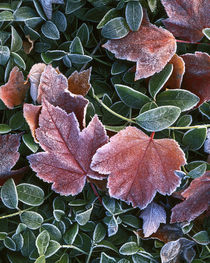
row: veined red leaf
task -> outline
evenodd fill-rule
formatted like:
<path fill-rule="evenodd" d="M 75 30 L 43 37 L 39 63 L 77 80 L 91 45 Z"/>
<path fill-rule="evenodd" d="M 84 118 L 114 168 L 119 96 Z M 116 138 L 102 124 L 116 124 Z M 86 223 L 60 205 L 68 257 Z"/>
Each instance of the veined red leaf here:
<path fill-rule="evenodd" d="M 210 171 L 207 171 L 204 175 L 193 180 L 190 185 L 182 194 L 182 195 L 186 200 L 177 205 L 172 209 L 171 222 L 171 223 L 188 221 L 189 222 L 193 220 L 201 214 L 206 210 L 208 209 L 210 197 Z"/>
<path fill-rule="evenodd" d="M 140 130 L 134 127 L 127 127 L 126 129 L 122 130 L 111 138 L 109 143 L 98 149 L 93 158 L 91 166 L 93 170 L 100 173 L 109 175 L 108 180 L 108 187 L 110 196 L 131 203 L 135 207 L 145 208 L 153 199 L 156 193 L 158 192 L 164 195 L 172 193 L 180 183 L 180 178 L 174 174 L 174 170 L 179 170 L 181 166 L 185 164 L 185 157 L 183 152 L 175 141 L 171 139 L 152 139 Z"/>
<path fill-rule="evenodd" d="M 182 87 L 190 91 L 195 94 L 200 98 L 200 102 L 197 105 L 197 107 L 204 102 L 210 100 L 210 57 L 207 53 L 199 52 L 195 52 L 195 54 L 186 54 L 181 56 L 183 59 L 185 63 L 185 67 L 186 71 L 184 75 Z"/>
<path fill-rule="evenodd" d="M 116 58 L 123 59 L 136 62 L 136 67 L 135 80 L 148 77 L 152 75 L 157 72 L 160 72 L 170 60 L 176 52 L 176 41 L 173 35 L 168 31 L 160 27 L 160 28 L 150 23 L 146 12 L 144 11 L 143 21 L 139 30 L 135 32 L 129 32 L 128 35 L 123 38 L 114 40 L 110 40 L 103 45 L 106 49 L 115 54 Z"/>
<path fill-rule="evenodd" d="M 210 1 L 202 0 L 192 0 L 188 1 L 184 0 L 161 0 L 169 18 L 162 20 L 167 29 L 173 33 L 173 35 L 187 41 L 196 42 L 201 40 L 204 35 L 202 31 L 205 27 L 206 28 L 210 27 L 210 18 L 209 14 L 210 6 Z"/>
<path fill-rule="evenodd" d="M 24 102 L 25 95 L 29 87 L 29 85 L 27 84 L 25 84 L 23 73 L 21 72 L 17 66 L 15 66 L 10 73 L 9 79 L 8 82 L 0 87 L 0 98 L 5 104 L 9 109 L 13 109 L 15 105 L 16 106 Z"/>
<path fill-rule="evenodd" d="M 147 237 L 156 232 L 158 229 L 160 225 L 160 223 L 166 223 L 166 213 L 164 208 L 156 203 L 155 202 L 151 202 L 143 211 L 140 216 L 143 220 L 143 228 L 144 236 Z"/>
<path fill-rule="evenodd" d="M 28 158 L 30 162 L 32 169 L 37 172 L 37 176 L 47 182 L 52 182 L 53 184 L 52 189 L 57 192 L 63 195 L 75 195 L 82 191 L 86 181 L 87 176 L 93 178 L 102 179 L 105 177 L 91 170 L 90 165 L 93 156 L 97 149 L 106 143 L 108 138 L 106 135 L 104 128 L 97 116 L 94 117 L 87 127 L 80 132 L 79 125 L 74 113 L 67 114 L 65 111 L 58 107 L 52 105 L 44 99 L 41 113 L 39 119 L 40 128 L 36 129 L 36 135 L 40 145 L 45 151 L 40 153 L 30 155 Z"/>

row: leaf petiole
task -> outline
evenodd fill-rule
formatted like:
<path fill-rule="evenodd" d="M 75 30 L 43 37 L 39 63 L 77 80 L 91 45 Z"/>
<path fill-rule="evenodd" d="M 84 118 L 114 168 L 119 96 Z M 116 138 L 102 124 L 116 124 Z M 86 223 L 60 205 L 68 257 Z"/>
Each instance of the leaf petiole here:
<path fill-rule="evenodd" d="M 178 127 L 171 127 L 173 126 L 169 127 L 167 128 L 169 129 L 178 129 L 182 130 L 187 129 L 202 128 L 209 128 L 210 127 L 210 123 L 209 125 L 207 124 L 203 124 L 205 125 L 198 125 L 192 126 Z"/>

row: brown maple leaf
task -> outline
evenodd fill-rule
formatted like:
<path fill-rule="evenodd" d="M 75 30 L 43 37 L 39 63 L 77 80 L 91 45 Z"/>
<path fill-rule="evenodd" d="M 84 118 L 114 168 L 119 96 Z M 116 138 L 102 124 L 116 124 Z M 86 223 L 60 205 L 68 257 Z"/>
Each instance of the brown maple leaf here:
<path fill-rule="evenodd" d="M 150 23 L 147 15 L 145 10 L 144 15 L 142 23 L 140 29 L 136 32 L 129 32 L 128 35 L 123 38 L 115 40 L 110 40 L 103 45 L 106 49 L 115 54 L 116 58 L 123 59 L 136 62 L 136 67 L 135 80 L 148 77 L 152 75 L 157 72 L 160 72 L 170 60 L 176 51 L 176 41 L 173 35 L 168 31 L 160 27 L 160 28 Z"/>
<path fill-rule="evenodd" d="M 183 81 L 182 88 L 186 89 L 197 95 L 200 99 L 199 104 L 198 102 L 197 107 L 204 102 L 210 100 L 210 57 L 207 53 L 199 52 L 195 52 L 195 54 L 186 54 L 181 56 L 183 59 L 185 63 L 185 67 L 186 71 L 184 75 Z"/>
<path fill-rule="evenodd" d="M 24 101 L 26 93 L 29 87 L 29 85 L 25 83 L 23 74 L 20 70 L 19 72 L 19 68 L 15 66 L 10 73 L 9 79 L 8 82 L 0 87 L 0 98 L 9 109 L 13 109 L 15 105 L 16 106 L 20 104 Z"/>
<path fill-rule="evenodd" d="M 207 171 L 204 175 L 200 177 L 193 180 L 190 185 L 182 194 L 182 195 L 186 200 L 177 205 L 172 209 L 171 222 L 171 223 L 188 221 L 189 222 L 193 220 L 201 214 L 206 210 L 208 209 L 210 197 L 210 171 Z"/>
<path fill-rule="evenodd" d="M 90 68 L 81 72 L 74 71 L 70 76 L 68 79 L 68 90 L 74 94 L 85 96 L 88 92 L 91 86 L 90 81 L 91 72 L 92 68 Z"/>
<path fill-rule="evenodd" d="M 161 0 L 164 7 L 169 18 L 162 21 L 169 31 L 173 33 L 173 35 L 187 41 L 195 42 L 199 41 L 204 36 L 202 30 L 206 28 L 210 27 L 210 18 L 209 14 L 210 6 L 210 1 L 206 0 L 192 0 L 188 1 L 184 0 Z"/>
<path fill-rule="evenodd" d="M 105 177 L 90 169 L 90 164 L 93 156 L 97 149 L 106 143 L 108 138 L 106 135 L 104 127 L 96 116 L 92 119 L 87 128 L 83 129 L 80 133 L 79 125 L 74 113 L 67 114 L 65 111 L 58 107 L 52 105 L 43 98 L 43 105 L 39 120 L 40 127 L 36 131 L 36 135 L 39 141 L 39 145 L 46 151 L 28 156 L 32 169 L 37 172 L 37 176 L 47 182 L 53 182 L 52 189 L 57 192 L 63 195 L 75 195 L 82 191 L 86 181 L 87 176 L 97 179 L 102 179 Z"/>
<path fill-rule="evenodd" d="M 174 170 L 179 170 L 181 165 L 184 165 L 186 161 L 183 152 L 175 141 L 171 139 L 161 139 L 157 140 L 152 139 L 140 130 L 134 127 L 127 127 L 126 129 L 122 130 L 111 138 L 109 143 L 98 149 L 93 158 L 91 166 L 93 170 L 103 174 L 109 175 L 108 180 L 108 187 L 110 196 L 131 203 L 135 207 L 145 208 L 153 199 L 156 193 L 158 192 L 164 195 L 166 194 L 170 195 L 180 183 L 180 178 L 174 174 Z"/>

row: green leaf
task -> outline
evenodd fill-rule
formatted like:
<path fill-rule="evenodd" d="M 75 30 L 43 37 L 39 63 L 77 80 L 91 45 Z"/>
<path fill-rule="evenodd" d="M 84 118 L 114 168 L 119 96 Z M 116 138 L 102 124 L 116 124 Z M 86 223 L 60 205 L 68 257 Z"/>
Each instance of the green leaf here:
<path fill-rule="evenodd" d="M 24 120 L 23 113 L 22 111 L 17 111 L 19 112 L 14 113 L 11 117 L 9 121 L 9 126 L 10 126 L 12 130 L 16 130 L 21 128 L 24 124 Z"/>
<path fill-rule="evenodd" d="M 140 114 L 136 119 L 137 124 L 141 127 L 148 131 L 159 131 L 163 130 L 167 128 L 175 122 L 178 118 L 181 112 L 180 108 L 173 106 L 163 106 L 145 112 Z"/>
<path fill-rule="evenodd" d="M 105 240 L 102 241 L 97 244 L 97 247 L 100 247 L 110 249 L 116 252 L 117 254 L 118 252 L 118 251 L 117 247 L 113 244 L 112 243 L 112 242 Z"/>
<path fill-rule="evenodd" d="M 45 263 L 46 262 L 45 257 L 45 255 L 42 255 L 38 257 L 34 263 Z"/>
<path fill-rule="evenodd" d="M 66 54 L 66 52 L 62 50 L 53 50 L 51 51 L 52 50 L 48 51 L 45 53 L 45 59 L 48 59 L 50 61 L 56 61 L 62 59 Z"/>
<path fill-rule="evenodd" d="M 143 17 L 143 10 L 141 5 L 139 1 L 129 1 L 126 6 L 125 13 L 126 21 L 129 27 L 132 31 L 138 31 L 140 27 Z"/>
<path fill-rule="evenodd" d="M 83 45 L 86 46 L 88 44 L 89 40 L 90 33 L 89 30 L 88 26 L 84 23 L 78 28 L 76 35 L 78 37 L 79 37 Z"/>
<path fill-rule="evenodd" d="M 147 103 L 141 108 L 139 113 L 142 113 L 147 111 L 158 107 L 156 103 L 152 101 Z"/>
<path fill-rule="evenodd" d="M 52 256 L 53 255 L 59 250 L 61 246 L 58 242 L 54 240 L 50 240 L 49 243 L 48 247 L 45 253 L 45 257 L 47 258 Z"/>
<path fill-rule="evenodd" d="M 71 226 L 69 230 L 65 233 L 64 238 L 65 242 L 68 244 L 72 245 L 74 242 L 76 238 L 79 231 L 79 226 L 76 222 L 73 226 Z"/>
<path fill-rule="evenodd" d="M 27 229 L 23 232 L 24 245 L 21 250 L 22 255 L 25 257 L 29 257 L 31 253 L 35 248 L 35 241 L 36 239 L 34 234 L 31 230 Z"/>
<path fill-rule="evenodd" d="M 157 5 L 157 0 L 147 0 L 148 2 L 149 7 L 151 11 L 152 12 L 156 11 Z"/>
<path fill-rule="evenodd" d="M 121 100 L 129 107 L 139 109 L 145 104 L 151 101 L 149 97 L 148 97 L 142 93 L 135 90 L 127 86 L 119 84 L 116 84 L 115 87 L 117 93 Z"/>
<path fill-rule="evenodd" d="M 16 251 L 22 250 L 20 249 L 23 247 L 24 241 L 23 237 L 20 233 L 18 234 L 15 233 L 12 237 L 12 240 L 15 242 L 16 246 Z"/>
<path fill-rule="evenodd" d="M 128 213 L 127 215 L 123 215 L 119 217 L 122 219 L 123 223 L 134 228 L 139 229 L 140 227 L 140 220 L 139 218 L 135 216 L 130 214 L 130 216 Z"/>
<path fill-rule="evenodd" d="M 58 261 L 54 262 L 57 263 L 69 263 L 69 258 L 68 254 L 63 254 Z"/>
<path fill-rule="evenodd" d="M 172 64 L 168 64 L 161 72 L 155 74 L 150 78 L 149 83 L 149 92 L 151 96 L 155 99 L 158 93 L 163 87 L 168 80 L 171 75 L 173 70 L 173 66 Z"/>
<path fill-rule="evenodd" d="M 23 22 L 29 19 L 34 19 L 32 18 L 37 17 L 37 15 L 34 10 L 34 9 L 31 8 L 27 6 L 23 6 L 25 7 L 21 7 L 17 9 L 14 13 L 14 15 L 15 21 L 22 22 Z"/>
<path fill-rule="evenodd" d="M 85 5 L 86 1 L 83 0 L 79 1 L 75 1 L 67 0 L 65 12 L 66 14 L 70 14 L 74 12 L 79 9 Z"/>
<path fill-rule="evenodd" d="M 0 124 L 0 134 L 5 134 L 10 132 L 11 130 L 11 128 L 6 124 Z"/>
<path fill-rule="evenodd" d="M 105 238 L 106 234 L 106 230 L 103 225 L 102 223 L 98 223 L 95 228 L 93 235 L 93 240 L 95 243 L 99 243 L 100 242 Z"/>
<path fill-rule="evenodd" d="M 114 8 L 111 9 L 106 13 L 97 26 L 97 30 L 98 29 L 104 28 L 102 27 L 109 21 L 114 18 L 119 16 L 119 14 L 120 14 L 118 10 Z"/>
<path fill-rule="evenodd" d="M 15 233 L 18 234 L 26 230 L 27 226 L 25 224 L 21 223 L 19 223 Z"/>
<path fill-rule="evenodd" d="M 72 54 L 68 55 L 68 56 L 72 63 L 77 64 L 84 64 L 90 62 L 92 59 L 92 57 L 85 55 L 75 54 Z"/>
<path fill-rule="evenodd" d="M 108 224 L 108 237 L 114 236 L 118 231 L 119 227 L 118 226 L 118 221 L 115 217 L 114 215 L 113 215 L 110 220 Z"/>
<path fill-rule="evenodd" d="M 71 43 L 70 48 L 71 55 L 72 54 L 79 54 L 84 55 L 84 52 L 82 44 L 79 37 L 75 37 Z"/>
<path fill-rule="evenodd" d="M 36 244 L 35 242 L 39 255 L 41 255 L 45 254 L 46 251 L 48 247 L 50 239 L 50 236 L 47 230 L 42 231 L 39 235 L 38 235 L 36 239 Z"/>
<path fill-rule="evenodd" d="M 209 119 L 210 119 L 210 102 L 205 102 L 199 107 L 199 111 L 205 116 Z"/>
<path fill-rule="evenodd" d="M 4 240 L 7 236 L 7 233 L 5 232 L 0 232 L 0 241 Z"/>
<path fill-rule="evenodd" d="M 14 61 L 17 65 L 25 70 L 26 69 L 26 65 L 24 61 L 20 55 L 14 52 L 11 52 L 11 55 L 14 59 Z"/>
<path fill-rule="evenodd" d="M 197 167 L 189 172 L 188 175 L 189 176 L 192 178 L 194 178 L 194 179 L 201 176 L 206 172 L 207 166 L 205 163 L 203 164 L 202 164 Z"/>
<path fill-rule="evenodd" d="M 103 252 L 102 251 L 100 259 L 100 263 L 113 263 L 117 261 L 112 257 L 109 256 Z"/>
<path fill-rule="evenodd" d="M 3 241 L 5 247 L 9 249 L 9 250 L 16 251 L 16 245 L 14 241 L 9 237 L 6 237 Z"/>
<path fill-rule="evenodd" d="M 37 206 L 41 205 L 44 201 L 44 192 L 40 187 L 30 184 L 26 183 L 22 183 L 17 186 L 18 199 L 22 202 L 28 205 L 33 206 Z"/>
<path fill-rule="evenodd" d="M 0 12 L 0 22 L 7 22 L 15 20 L 14 19 L 13 13 L 9 11 L 4 11 Z"/>
<path fill-rule="evenodd" d="M 184 145 L 189 146 L 187 147 L 191 150 L 197 150 L 201 148 L 206 138 L 207 130 L 206 128 L 196 128 L 194 129 L 188 130 L 184 135 L 182 141 Z"/>
<path fill-rule="evenodd" d="M 27 225 L 28 228 L 34 230 L 40 228 L 44 220 L 42 216 L 36 212 L 30 211 L 25 211 L 27 212 L 23 212 L 20 216 L 21 222 Z"/>
<path fill-rule="evenodd" d="M 15 52 L 19 51 L 22 47 L 22 45 L 23 43 L 21 38 L 13 26 L 11 26 L 12 37 L 11 44 L 11 52 Z"/>
<path fill-rule="evenodd" d="M 124 72 L 128 69 L 127 65 L 121 62 L 115 61 L 112 65 L 111 69 L 111 73 L 112 75 L 116 75 Z"/>
<path fill-rule="evenodd" d="M 186 90 L 178 89 L 171 89 L 173 90 L 169 90 L 162 92 L 158 95 L 156 100 L 158 105 L 161 106 L 170 105 L 179 107 L 181 110 L 182 111 L 186 111 L 191 109 L 195 106 L 196 106 L 200 99 L 199 98 L 199 97 L 192 93 Z"/>
<path fill-rule="evenodd" d="M 8 32 L 0 31 L 0 33 L 1 45 L 4 45 L 10 37 L 12 35 Z M 2 49 L 2 46 L 1 47 Z"/>
<path fill-rule="evenodd" d="M 186 115 L 182 116 L 178 119 L 177 124 L 178 127 L 182 127 L 189 126 L 192 122 L 192 116 L 190 115 Z"/>
<path fill-rule="evenodd" d="M 204 245 L 208 245 L 210 241 L 209 238 L 207 231 L 201 231 L 199 232 L 194 235 L 193 235 L 192 239 L 198 243 L 199 244 Z"/>
<path fill-rule="evenodd" d="M 39 145 L 38 144 L 34 142 L 34 139 L 31 134 L 24 134 L 22 137 L 23 141 L 28 148 L 34 153 L 36 153 L 39 148 Z"/>
<path fill-rule="evenodd" d="M 41 226 L 41 230 L 47 230 L 49 235 L 50 235 L 50 239 L 53 240 L 59 241 L 62 237 L 61 231 L 54 225 L 52 224 L 46 223 Z"/>
<path fill-rule="evenodd" d="M 3 204 L 7 207 L 11 209 L 17 209 L 18 207 L 18 198 L 16 186 L 13 179 L 8 179 L 4 184 L 1 189 L 1 197 Z"/>
<path fill-rule="evenodd" d="M 54 14 L 53 12 L 52 21 L 56 26 L 60 32 L 65 32 L 67 27 L 67 22 L 66 17 L 62 12 L 58 11 L 57 10 Z"/>
<path fill-rule="evenodd" d="M 78 223 L 80 225 L 85 225 L 90 219 L 91 214 L 92 212 L 93 206 L 91 206 L 91 208 L 83 212 L 77 213 L 75 217 L 75 219 Z"/>
<path fill-rule="evenodd" d="M 37 0 L 33 0 L 34 6 L 37 12 L 42 19 L 46 21 L 46 17 L 42 8 L 40 5 L 39 1 Z"/>
<path fill-rule="evenodd" d="M 129 29 L 124 18 L 122 17 L 117 17 L 112 19 L 103 26 L 101 33 L 103 37 L 111 39 L 119 39 L 124 37 L 129 33 Z"/>
<path fill-rule="evenodd" d="M 128 242 L 124 244 L 123 244 L 120 249 L 119 252 L 120 254 L 125 255 L 132 255 L 136 254 L 139 250 L 139 248 L 137 244 L 135 243 L 137 242 Z"/>
<path fill-rule="evenodd" d="M 9 59 L 10 55 L 10 51 L 8 47 L 6 46 L 1 46 L 0 44 L 0 65 L 5 65 Z"/>
<path fill-rule="evenodd" d="M 210 28 L 204 28 L 202 31 L 205 36 L 210 40 Z"/>
<path fill-rule="evenodd" d="M 44 23 L 41 28 L 41 31 L 45 37 L 46 37 L 53 40 L 58 40 L 60 38 L 60 34 L 55 24 L 51 21 L 48 21 Z"/>

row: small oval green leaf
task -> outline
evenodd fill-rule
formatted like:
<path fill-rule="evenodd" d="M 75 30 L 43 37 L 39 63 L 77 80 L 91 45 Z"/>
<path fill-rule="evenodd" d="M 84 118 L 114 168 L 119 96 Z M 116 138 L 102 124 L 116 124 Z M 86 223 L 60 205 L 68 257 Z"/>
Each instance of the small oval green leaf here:
<path fill-rule="evenodd" d="M 36 212 L 30 211 L 25 211 L 27 212 L 23 212 L 20 216 L 22 224 L 23 223 L 29 228 L 33 230 L 38 229 L 42 224 L 44 220 L 42 216 Z"/>
<path fill-rule="evenodd" d="M 138 31 L 140 27 L 142 21 L 143 15 L 143 10 L 141 5 L 139 1 L 129 1 L 126 6 L 125 13 L 126 21 L 129 27 L 132 31 Z"/>
<path fill-rule="evenodd" d="M 182 141 L 184 145 L 188 146 L 190 150 L 197 150 L 201 148 L 204 143 L 205 139 L 206 139 L 207 129 L 205 128 L 196 128 L 188 131 L 184 134 Z"/>
<path fill-rule="evenodd" d="M 18 196 L 16 186 L 13 179 L 8 179 L 4 184 L 1 189 L 1 197 L 3 204 L 7 207 L 11 209 L 17 209 L 18 207 Z"/>
<path fill-rule="evenodd" d="M 41 30 L 44 36 L 50 39 L 54 40 L 58 40 L 60 38 L 60 34 L 56 26 L 53 22 L 49 21 L 46 22 L 42 25 Z"/>
<path fill-rule="evenodd" d="M 129 29 L 125 20 L 123 17 L 117 17 L 112 19 L 107 23 L 105 25 L 102 29 L 101 33 L 103 37 L 111 39 L 119 39 L 124 37 L 129 33 Z"/>
<path fill-rule="evenodd" d="M 26 183 L 22 183 L 17 186 L 17 191 L 19 200 L 24 203 L 31 206 L 37 206 L 41 205 L 44 201 L 44 192 L 40 187 L 30 184 Z"/>

